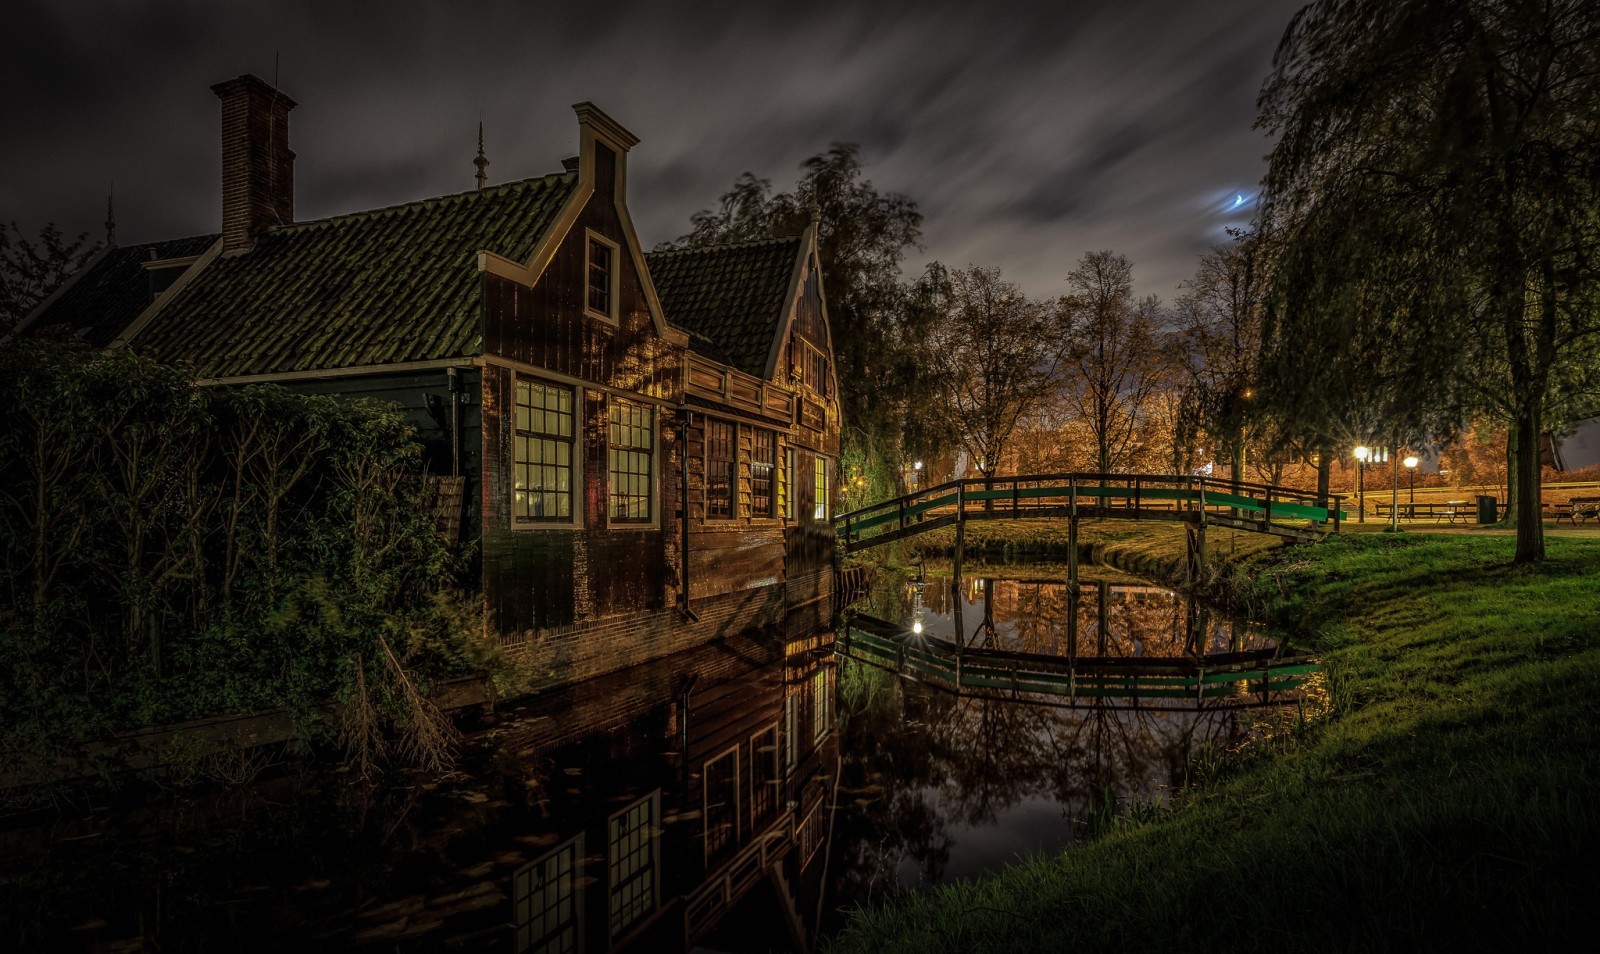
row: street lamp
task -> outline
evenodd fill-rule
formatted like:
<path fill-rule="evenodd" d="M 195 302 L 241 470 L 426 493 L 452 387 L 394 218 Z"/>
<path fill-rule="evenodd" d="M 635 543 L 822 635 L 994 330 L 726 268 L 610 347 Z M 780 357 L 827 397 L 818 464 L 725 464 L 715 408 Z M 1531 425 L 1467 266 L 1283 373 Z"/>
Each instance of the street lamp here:
<path fill-rule="evenodd" d="M 1354 448 L 1354 455 L 1358 462 L 1358 523 L 1364 523 L 1364 471 L 1367 461 L 1372 457 L 1372 450 L 1362 444 Z"/>
<path fill-rule="evenodd" d="M 920 484 L 921 482 L 920 475 L 923 469 L 923 462 L 920 460 L 916 460 L 913 465 L 913 473 L 914 491 L 920 491 Z"/>
<path fill-rule="evenodd" d="M 1419 463 L 1419 458 L 1414 455 L 1409 455 L 1404 458 L 1403 463 L 1408 470 L 1409 478 L 1409 497 L 1408 501 L 1410 508 L 1410 517 L 1415 520 L 1414 503 L 1414 499 L 1415 479 L 1416 469 Z"/>

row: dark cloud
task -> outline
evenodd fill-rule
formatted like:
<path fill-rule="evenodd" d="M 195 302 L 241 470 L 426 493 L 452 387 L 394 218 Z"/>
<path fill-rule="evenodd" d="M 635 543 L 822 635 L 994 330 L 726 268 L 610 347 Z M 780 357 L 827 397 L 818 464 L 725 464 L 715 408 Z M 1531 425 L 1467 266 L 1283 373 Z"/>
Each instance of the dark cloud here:
<path fill-rule="evenodd" d="M 472 3 L 227 3 L 23 0 L 0 11 L 0 82 L 7 88 L 5 149 L 0 154 L 0 216 L 32 229 L 51 219 L 76 230 L 98 230 L 108 183 L 116 181 L 120 238 L 135 241 L 213 230 L 220 215 L 217 109 L 209 84 L 247 71 L 273 79 L 301 104 L 292 119 L 299 217 L 314 217 L 468 189 L 480 116 L 496 181 L 550 172 L 577 147 L 570 103 L 594 100 L 643 139 L 631 165 L 631 204 L 646 246 L 684 233 L 692 212 L 711 205 L 742 171 L 790 187 L 803 159 L 838 141 L 860 142 L 874 183 L 916 199 L 926 216 L 926 258 L 997 265 L 1037 294 L 1052 294 L 1083 251 L 1110 247 L 1133 258 L 1140 289 L 1170 296 L 1202 250 L 1240 216 L 1223 203 L 1254 188 L 1269 144 L 1250 128 L 1256 92 L 1296 0 L 1140 0 L 993 5 L 968 3 L 561 3 L 484 0 Z"/>

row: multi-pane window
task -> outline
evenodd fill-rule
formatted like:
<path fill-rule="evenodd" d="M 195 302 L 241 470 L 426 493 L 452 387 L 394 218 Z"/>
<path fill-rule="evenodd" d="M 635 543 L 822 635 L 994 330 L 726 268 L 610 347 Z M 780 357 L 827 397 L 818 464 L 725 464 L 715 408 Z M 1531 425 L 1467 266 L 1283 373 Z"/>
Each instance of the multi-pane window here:
<path fill-rule="evenodd" d="M 766 518 L 773 516 L 775 484 L 774 473 L 776 454 L 776 434 L 770 431 L 758 429 L 753 432 L 751 459 L 751 508 L 753 517 Z"/>
<path fill-rule="evenodd" d="M 831 727 L 831 699 L 829 695 L 829 669 L 821 668 L 814 675 L 811 680 L 814 741 L 820 742 L 826 735 Z"/>
<path fill-rule="evenodd" d="M 532 954 L 574 954 L 581 950 L 581 894 L 577 869 L 581 851 L 581 835 L 517 871 L 513 880 L 513 907 L 515 931 L 514 951 Z"/>
<path fill-rule="evenodd" d="M 612 522 L 647 522 L 652 519 L 651 498 L 653 483 L 654 415 L 652 408 L 613 397 L 609 402 L 608 462 L 609 468 L 609 511 Z"/>
<path fill-rule="evenodd" d="M 813 516 L 815 520 L 824 521 L 828 519 L 828 487 L 827 460 L 819 455 L 814 458 L 814 507 Z"/>
<path fill-rule="evenodd" d="M 587 305 L 590 310 L 607 317 L 613 317 L 613 286 L 616 250 L 614 246 L 591 235 L 588 240 L 587 285 Z"/>
<path fill-rule="evenodd" d="M 710 519 L 728 519 L 734 516 L 735 495 L 737 491 L 737 441 L 736 426 L 730 422 L 708 419 L 706 425 L 706 516 Z"/>
<path fill-rule="evenodd" d="M 778 505 L 781 516 L 786 519 L 795 519 L 795 499 L 797 483 L 797 453 L 794 447 L 787 445 L 784 449 L 784 460 L 778 476 Z"/>
<path fill-rule="evenodd" d="M 734 842 L 738 826 L 738 771 L 737 748 L 732 748 L 718 758 L 705 764 L 703 774 L 704 803 L 702 816 L 704 825 L 705 855 L 707 859 L 714 857 Z"/>
<path fill-rule="evenodd" d="M 750 799 L 752 820 L 763 820 L 776 809 L 780 782 L 778 739 L 778 728 L 775 723 L 751 738 L 751 764 Z"/>
<path fill-rule="evenodd" d="M 610 819 L 608 827 L 608 853 L 609 921 L 611 939 L 617 939 L 655 908 L 656 894 L 655 818 L 656 814 L 655 795 L 644 799 Z"/>
<path fill-rule="evenodd" d="M 573 517 L 574 394 L 571 389 L 519 378 L 515 386 L 513 485 L 513 518 L 519 521 L 570 522 Z"/>

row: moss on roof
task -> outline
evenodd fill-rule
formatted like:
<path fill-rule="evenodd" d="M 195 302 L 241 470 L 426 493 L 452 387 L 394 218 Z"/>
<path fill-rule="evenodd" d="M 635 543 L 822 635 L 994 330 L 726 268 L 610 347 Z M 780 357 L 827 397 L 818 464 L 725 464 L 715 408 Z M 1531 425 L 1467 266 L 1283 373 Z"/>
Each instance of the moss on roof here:
<path fill-rule="evenodd" d="M 765 376 L 770 349 L 788 307 L 787 296 L 800 250 L 801 236 L 734 244 L 655 251 L 645 256 L 667 320 L 691 333 L 691 349 L 754 376 Z"/>
<path fill-rule="evenodd" d="M 482 347 L 481 281 L 475 255 L 485 249 L 518 261 L 527 261 L 578 183 L 576 173 L 563 173 L 380 209 L 284 226 L 266 231 L 247 252 L 220 255 L 131 340 L 134 347 L 164 361 L 189 363 L 199 377 L 211 378 L 344 368 L 475 355 Z"/>

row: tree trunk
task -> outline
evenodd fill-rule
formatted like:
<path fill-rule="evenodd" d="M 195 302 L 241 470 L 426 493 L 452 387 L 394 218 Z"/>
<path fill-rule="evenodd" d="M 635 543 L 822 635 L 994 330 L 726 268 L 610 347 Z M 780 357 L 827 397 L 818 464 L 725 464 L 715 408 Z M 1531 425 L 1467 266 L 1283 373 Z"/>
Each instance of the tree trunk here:
<path fill-rule="evenodd" d="M 1333 452 L 1331 445 L 1326 444 L 1319 446 L 1317 460 L 1316 494 L 1319 506 L 1328 507 L 1329 503 L 1331 476 L 1331 456 Z"/>
<path fill-rule="evenodd" d="M 1514 482 L 1515 495 L 1507 504 L 1515 507 L 1516 533 L 1515 563 L 1524 564 L 1542 561 L 1545 555 L 1541 506 L 1540 433 L 1542 421 L 1538 397 L 1520 398 L 1513 428 L 1516 433 L 1516 458 L 1515 476 L 1508 472 L 1508 483 Z"/>

